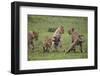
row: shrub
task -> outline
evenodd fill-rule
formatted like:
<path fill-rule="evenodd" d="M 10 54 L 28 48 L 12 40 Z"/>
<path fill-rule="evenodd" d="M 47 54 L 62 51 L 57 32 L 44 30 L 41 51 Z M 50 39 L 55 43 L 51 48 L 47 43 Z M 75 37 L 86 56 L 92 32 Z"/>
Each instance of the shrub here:
<path fill-rule="evenodd" d="M 48 28 L 48 32 L 53 32 L 58 28 Z"/>

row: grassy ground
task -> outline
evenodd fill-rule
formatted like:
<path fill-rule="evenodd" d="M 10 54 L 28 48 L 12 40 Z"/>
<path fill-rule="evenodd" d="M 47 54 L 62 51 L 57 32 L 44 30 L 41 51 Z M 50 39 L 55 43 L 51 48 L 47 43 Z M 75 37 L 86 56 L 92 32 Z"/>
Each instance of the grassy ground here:
<path fill-rule="evenodd" d="M 87 28 L 88 30 L 87 25 L 87 17 L 71 17 L 65 16 L 67 17 L 57 16 L 43 16 L 29 15 L 28 18 L 28 31 L 34 31 L 39 32 L 39 40 L 37 41 L 35 41 L 35 49 L 33 50 L 28 50 L 29 54 L 28 52 L 28 60 L 46 60 L 61 59 L 74 59 L 85 58 L 89 57 L 87 55 L 88 52 L 87 51 L 87 36 L 88 38 L 87 34 L 88 36 L 87 30 L 88 32 Z M 42 43 L 47 36 L 52 37 L 52 36 L 54 32 L 48 32 L 48 29 L 51 28 L 56 28 L 62 25 L 64 27 L 64 31 L 65 30 L 63 35 L 62 36 L 62 45 L 63 45 L 61 49 L 59 49 L 59 52 L 53 52 L 47 53 L 43 53 L 43 49 L 42 48 L 43 44 Z M 77 48 L 77 52 L 76 53 L 72 53 L 72 52 L 68 54 L 64 55 L 66 54 L 62 51 L 65 49 L 69 47 L 71 43 L 71 36 L 67 33 L 68 29 L 72 28 L 70 27 L 74 27 L 77 31 L 83 35 L 84 35 L 85 41 L 83 45 L 83 49 L 84 53 L 80 53 L 79 48 Z"/>
<path fill-rule="evenodd" d="M 27 60 L 49 60 L 53 59 L 51 60 L 62 59 L 74 59 L 87 58 L 87 53 L 86 52 L 82 53 L 78 52 L 75 53 L 71 52 L 73 53 L 69 53 L 65 54 L 64 52 L 55 52 L 47 53 L 43 53 L 35 52 L 35 53 L 31 51 L 30 53 L 29 51 L 29 59 Z"/>

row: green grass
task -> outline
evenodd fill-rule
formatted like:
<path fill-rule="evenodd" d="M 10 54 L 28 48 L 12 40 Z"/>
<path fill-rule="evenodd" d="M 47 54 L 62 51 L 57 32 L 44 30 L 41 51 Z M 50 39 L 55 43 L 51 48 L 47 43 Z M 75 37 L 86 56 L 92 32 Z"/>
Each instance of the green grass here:
<path fill-rule="evenodd" d="M 57 52 L 43 53 L 35 52 L 35 53 L 31 51 L 30 53 L 29 51 L 29 56 L 28 60 L 49 60 L 54 59 L 52 60 L 63 59 L 78 59 L 82 58 L 80 59 L 87 58 L 87 53 L 86 52 L 82 53 L 78 52 L 75 53 L 71 52 L 73 53 L 69 53 L 65 54 L 64 52 Z"/>
<path fill-rule="evenodd" d="M 63 16 L 43 16 L 33 15 L 29 15 L 28 18 L 28 31 L 34 31 L 39 32 L 39 40 L 37 41 L 35 41 L 35 49 L 33 50 L 28 50 L 29 54 L 28 52 L 28 60 L 47 60 L 62 59 L 74 59 L 85 58 L 89 57 L 87 55 L 88 53 L 87 48 L 87 44 L 88 38 L 87 40 L 88 35 L 87 30 L 88 32 L 87 28 L 88 30 L 87 26 L 88 28 L 87 23 L 87 17 L 79 17 Z M 42 48 L 43 44 L 42 43 L 47 36 L 52 37 L 52 36 L 54 32 L 48 32 L 48 29 L 51 28 L 56 28 L 62 25 L 64 28 L 64 34 L 62 36 L 62 42 L 63 46 L 60 50 L 59 48 L 60 52 L 59 52 L 43 53 L 43 49 Z M 72 53 L 72 52 L 70 53 L 65 55 L 65 53 L 61 51 L 69 47 L 71 43 L 71 37 L 68 33 L 68 31 L 67 33 L 68 29 L 72 28 L 70 27 L 74 27 L 80 34 L 84 35 L 85 41 L 83 45 L 83 49 L 84 53 L 80 53 L 79 49 L 77 47 L 77 53 Z"/>

